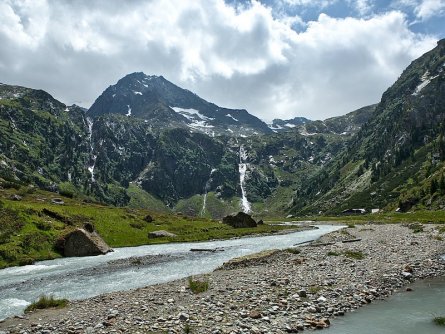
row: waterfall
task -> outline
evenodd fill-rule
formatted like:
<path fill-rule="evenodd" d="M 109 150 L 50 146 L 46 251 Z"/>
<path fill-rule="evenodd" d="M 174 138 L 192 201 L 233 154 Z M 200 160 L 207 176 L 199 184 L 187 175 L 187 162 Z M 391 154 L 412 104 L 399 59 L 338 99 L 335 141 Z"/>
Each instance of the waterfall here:
<path fill-rule="evenodd" d="M 94 155 L 94 149 L 92 139 L 92 135 L 93 121 L 91 118 L 87 117 L 88 131 L 88 137 L 90 148 L 90 154 L 91 158 L 90 159 L 91 163 L 87 168 L 91 175 L 91 182 L 95 182 L 94 173 L 95 165 L 97 157 L 97 155 Z"/>
<path fill-rule="evenodd" d="M 211 182 L 213 173 L 217 171 L 217 169 L 212 169 L 210 173 L 209 179 L 207 181 L 205 185 L 204 192 L 203 205 L 200 214 L 201 217 L 203 217 L 206 210 L 206 204 L 207 194 L 210 189 Z"/>
<path fill-rule="evenodd" d="M 239 167 L 240 181 L 240 185 L 242 194 L 241 207 L 244 213 L 249 213 L 251 210 L 251 205 L 248 200 L 246 194 L 245 183 L 245 179 L 247 167 L 247 163 L 246 162 L 247 158 L 247 154 L 245 150 L 243 144 L 242 146 L 241 144 L 239 153 L 240 157 Z"/>

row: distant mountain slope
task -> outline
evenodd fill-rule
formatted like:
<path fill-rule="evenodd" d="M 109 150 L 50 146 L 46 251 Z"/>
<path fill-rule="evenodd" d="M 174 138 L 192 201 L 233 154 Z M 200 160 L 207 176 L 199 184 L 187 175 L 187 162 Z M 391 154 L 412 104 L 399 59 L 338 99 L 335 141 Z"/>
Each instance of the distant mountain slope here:
<path fill-rule="evenodd" d="M 34 183 L 44 188 L 55 189 L 55 183 L 51 180 L 77 178 L 85 180 L 84 167 L 88 162 L 87 122 L 84 111 L 76 106 L 68 107 L 55 99 L 46 92 L 17 86 L 12 86 L 0 84 L 0 173 L 3 178 Z"/>
<path fill-rule="evenodd" d="M 180 211 L 195 214 L 205 212 L 214 218 L 240 209 L 241 185 L 239 166 L 242 158 L 245 165 L 245 187 L 247 200 L 253 204 L 256 210 L 263 210 L 262 204 L 276 191 L 287 194 L 289 189 L 310 173 L 314 172 L 333 157 L 343 144 L 342 136 L 327 134 L 305 137 L 296 132 L 268 135 L 257 135 L 246 138 L 238 137 L 212 137 L 181 126 L 174 128 L 160 126 L 154 130 L 153 124 L 137 117 L 130 117 L 117 113 L 104 113 L 89 118 L 90 113 L 76 106 L 68 107 L 43 91 L 14 86 L 0 85 L 0 185 L 33 183 L 45 189 L 117 205 L 127 205 L 133 203 L 154 203 L 160 210 L 164 204 L 172 208 L 180 202 Z M 203 196 L 210 192 L 212 209 L 203 210 Z M 281 212 L 282 203 L 275 203 L 272 209 Z M 241 146 L 245 152 L 245 156 L 241 156 Z M 289 196 L 284 202 L 288 204 Z M 180 115 L 173 111 L 174 116 Z"/>
<path fill-rule="evenodd" d="M 318 174 L 306 182 L 298 192 L 301 201 L 293 210 L 312 211 L 331 211 L 338 212 L 351 206 L 371 208 L 388 206 L 392 208 L 400 206 L 406 209 L 415 205 L 427 207 L 445 204 L 444 198 L 437 193 L 441 181 L 445 192 L 442 167 L 445 159 L 444 121 L 445 115 L 445 40 L 441 40 L 435 48 L 411 63 L 398 79 L 383 95 L 373 114 L 349 144 L 347 149 Z"/>
<path fill-rule="evenodd" d="M 260 133 L 270 133 L 271 131 L 264 122 L 242 109 L 227 109 L 206 101 L 190 91 L 178 87 L 161 76 L 149 76 L 140 72 L 130 74 L 119 80 L 116 84 L 109 87 L 99 96 L 89 110 L 88 114 L 93 117 L 111 113 L 119 114 L 142 119 L 154 127 L 161 126 L 165 128 L 185 127 L 211 135 L 227 134 L 248 135 Z"/>
<path fill-rule="evenodd" d="M 311 122 L 310 120 L 304 117 L 294 117 L 296 118 L 286 120 L 278 119 L 274 119 L 270 125 L 269 123 L 269 128 L 275 132 L 278 132 L 287 131 L 296 127 L 298 127 L 309 122 Z"/>
<path fill-rule="evenodd" d="M 303 135 L 310 135 L 322 133 L 331 133 L 351 136 L 358 132 L 363 124 L 364 124 L 368 121 L 375 110 L 377 104 L 370 105 L 360 108 L 345 115 L 329 118 L 323 121 L 319 120 L 313 121 L 303 117 L 297 117 L 288 120 L 274 119 L 272 124 L 269 125 L 270 129 L 276 133 L 296 130 Z"/>
<path fill-rule="evenodd" d="M 346 134 L 351 135 L 357 133 L 361 128 L 372 116 L 375 111 L 377 104 L 366 106 L 358 109 L 345 115 L 331 118 L 327 119 L 322 122 L 326 125 L 327 130 L 339 134 Z"/>

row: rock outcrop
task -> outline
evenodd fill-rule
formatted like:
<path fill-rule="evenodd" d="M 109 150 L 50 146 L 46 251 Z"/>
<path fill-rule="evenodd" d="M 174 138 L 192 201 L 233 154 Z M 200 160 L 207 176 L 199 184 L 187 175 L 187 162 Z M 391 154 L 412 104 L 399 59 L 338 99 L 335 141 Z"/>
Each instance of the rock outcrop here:
<path fill-rule="evenodd" d="M 146 215 L 143 220 L 148 223 L 152 223 L 154 220 L 152 216 L 150 215 Z"/>
<path fill-rule="evenodd" d="M 78 228 L 65 236 L 62 247 L 64 256 L 69 257 L 93 256 L 98 255 L 102 255 L 112 251 L 112 250 L 105 242 L 96 231 L 90 232 L 83 228 Z"/>
<path fill-rule="evenodd" d="M 170 237 L 176 237 L 177 235 L 173 233 L 164 230 L 160 230 L 158 231 L 154 231 L 149 233 L 148 236 L 149 238 L 153 238 Z"/>
<path fill-rule="evenodd" d="M 236 216 L 229 215 L 225 217 L 224 217 L 222 222 L 235 228 L 240 228 L 257 227 L 257 224 L 255 220 L 249 215 L 245 213 L 241 212 L 239 212 Z"/>

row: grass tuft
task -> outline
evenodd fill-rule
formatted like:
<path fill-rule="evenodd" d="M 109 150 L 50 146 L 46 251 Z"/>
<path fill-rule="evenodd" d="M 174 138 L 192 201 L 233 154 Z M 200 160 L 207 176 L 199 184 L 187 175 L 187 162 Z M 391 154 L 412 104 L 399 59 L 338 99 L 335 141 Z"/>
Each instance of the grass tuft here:
<path fill-rule="evenodd" d="M 293 254 L 299 254 L 301 253 L 301 249 L 295 248 L 288 248 L 284 250 L 287 252 Z"/>
<path fill-rule="evenodd" d="M 353 259 L 360 260 L 365 258 L 365 256 L 363 252 L 359 251 L 352 251 L 348 250 L 343 253 L 346 257 Z"/>
<path fill-rule="evenodd" d="M 207 280 L 196 280 L 192 278 L 194 277 L 189 277 L 188 279 L 189 287 L 192 292 L 196 294 L 202 293 L 208 290 L 209 288 L 209 281 Z"/>
<path fill-rule="evenodd" d="M 445 226 L 441 226 L 438 230 L 438 233 L 443 234 L 441 233 L 445 233 Z"/>
<path fill-rule="evenodd" d="M 185 334 L 189 334 L 192 333 L 191 326 L 189 324 L 185 324 L 184 328 L 184 332 Z"/>
<path fill-rule="evenodd" d="M 433 322 L 437 325 L 440 326 L 445 326 L 445 316 L 437 316 L 433 318 Z"/>
<path fill-rule="evenodd" d="M 415 233 L 419 233 L 424 231 L 424 226 L 420 223 L 412 223 L 408 225 L 408 228 L 412 230 L 414 234 Z"/>
<path fill-rule="evenodd" d="M 25 309 L 25 313 L 33 311 L 37 309 L 57 308 L 61 308 L 65 307 L 68 303 L 68 299 L 57 299 L 52 296 L 48 296 L 42 295 L 39 299 L 31 304 Z"/>
<path fill-rule="evenodd" d="M 326 254 L 329 256 L 338 256 L 341 255 L 337 252 L 334 251 L 330 251 Z"/>
<path fill-rule="evenodd" d="M 322 290 L 322 287 L 317 285 L 313 285 L 308 288 L 309 293 L 314 294 L 315 294 Z"/>

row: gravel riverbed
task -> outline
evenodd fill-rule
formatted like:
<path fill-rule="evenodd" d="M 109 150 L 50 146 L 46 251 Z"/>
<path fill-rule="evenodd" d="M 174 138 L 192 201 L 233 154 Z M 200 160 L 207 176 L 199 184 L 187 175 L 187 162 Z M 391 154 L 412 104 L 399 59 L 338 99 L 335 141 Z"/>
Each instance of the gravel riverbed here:
<path fill-rule="evenodd" d="M 252 257 L 231 261 L 212 273 L 193 278 L 210 282 L 207 292 L 195 294 L 187 287 L 189 282 L 185 279 L 124 292 L 111 293 L 80 301 L 73 301 L 64 309 L 43 310 L 4 320 L 0 325 L 0 333 L 216 333 L 294 333 L 328 327 L 331 319 L 379 299 L 383 299 L 399 289 L 418 279 L 445 275 L 445 262 L 440 258 L 445 252 L 445 243 L 438 233 L 438 225 L 425 225 L 423 232 L 416 233 L 406 225 L 387 225 L 367 224 L 349 228 L 326 235 L 314 243 L 298 247 L 293 250 L 264 252 Z"/>

